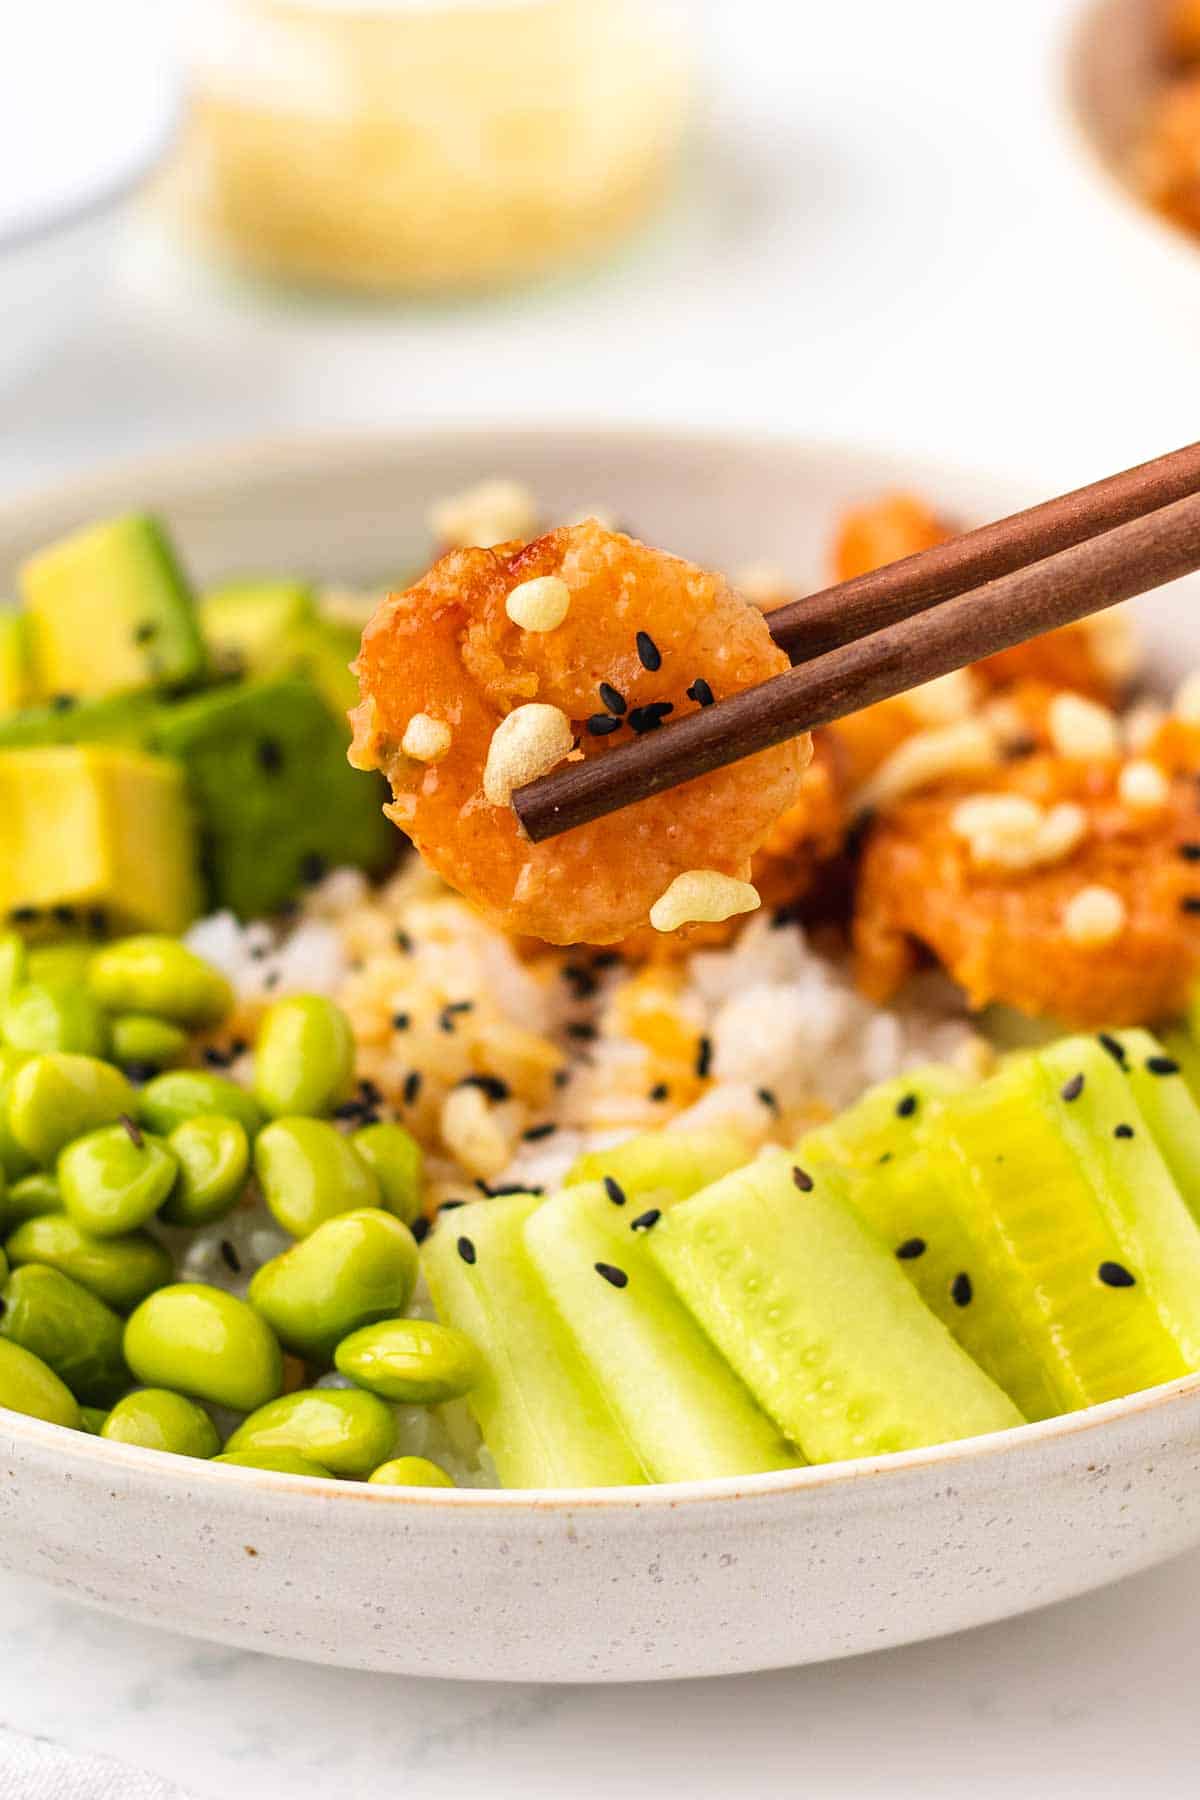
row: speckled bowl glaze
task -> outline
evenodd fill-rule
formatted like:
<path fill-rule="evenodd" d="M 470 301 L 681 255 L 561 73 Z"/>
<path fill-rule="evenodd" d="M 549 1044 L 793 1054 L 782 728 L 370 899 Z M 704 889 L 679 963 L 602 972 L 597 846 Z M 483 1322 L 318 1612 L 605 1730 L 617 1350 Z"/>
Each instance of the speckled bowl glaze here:
<path fill-rule="evenodd" d="M 0 1562 L 119 1614 L 264 1652 L 405 1674 L 552 1682 L 640 1680 L 749 1671 L 834 1658 L 960 1630 L 1086 1591 L 1200 1543 L 1200 1375 L 1085 1412 L 971 1442 L 877 1459 L 715 1483 L 555 1494 L 411 1491 L 312 1481 L 158 1455 L 0 1412 Z M 491 472 L 531 481 L 553 516 L 604 504 L 646 537 L 720 566 L 775 561 L 797 582 L 817 581 L 836 509 L 883 486 L 915 486 L 964 519 L 995 516 L 1038 495 L 963 471 L 830 445 L 638 432 L 550 430 L 426 434 L 225 449 L 103 473 L 0 511 L 0 592 L 25 552 L 86 518 L 134 505 L 164 512 L 199 578 L 283 567 L 341 580 L 378 580 L 420 558 L 429 499 Z M 1146 635 L 1166 670 L 1200 661 L 1199 584 L 1168 589 L 1143 607 Z"/>

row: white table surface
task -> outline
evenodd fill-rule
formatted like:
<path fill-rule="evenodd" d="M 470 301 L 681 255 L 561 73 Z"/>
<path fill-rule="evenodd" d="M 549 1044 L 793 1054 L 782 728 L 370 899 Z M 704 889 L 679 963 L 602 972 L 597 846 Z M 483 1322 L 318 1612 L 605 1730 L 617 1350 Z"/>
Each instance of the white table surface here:
<path fill-rule="evenodd" d="M 709 147 L 675 219 L 617 267 L 576 285 L 442 316 L 273 307 L 184 266 L 143 231 L 132 237 L 115 287 L 55 366 L 0 397 L 0 493 L 109 457 L 220 437 L 431 419 L 596 418 L 744 425 L 863 438 L 1022 471 L 1053 489 L 1195 437 L 1200 351 L 1195 332 L 1200 268 L 1156 248 L 1092 191 L 1055 115 L 1054 59 L 1067 0 L 1013 0 L 988 8 L 950 0 L 709 0 L 717 69 Z M 1200 1554 L 1077 1603 L 961 1638 L 820 1669 L 662 1688 L 495 1688 L 401 1681 L 255 1658 L 91 1614 L 18 1577 L 0 1576 L 0 1723 L 151 1768 L 221 1800 L 283 1796 L 624 1795 L 1007 1796 L 1195 1796 L 1200 1727 L 1196 1695 Z"/>

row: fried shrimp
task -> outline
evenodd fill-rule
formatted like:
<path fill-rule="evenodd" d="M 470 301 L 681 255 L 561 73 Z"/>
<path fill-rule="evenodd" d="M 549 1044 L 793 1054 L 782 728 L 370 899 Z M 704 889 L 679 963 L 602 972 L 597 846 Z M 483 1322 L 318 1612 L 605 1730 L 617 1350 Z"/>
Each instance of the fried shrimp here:
<path fill-rule="evenodd" d="M 1154 1022 L 1181 1010 L 1200 963 L 1200 813 L 1192 774 L 1168 775 L 1159 764 L 1110 757 L 1102 761 L 1035 754 L 982 783 L 958 781 L 901 803 L 873 827 L 864 850 L 854 928 L 861 986 L 872 999 L 887 1000 L 915 967 L 921 948 L 934 954 L 964 989 L 974 1008 L 996 1001 L 1080 1027 Z"/>
<path fill-rule="evenodd" d="M 511 805 L 488 800 L 506 793 L 494 743 L 499 729 L 520 748 L 522 780 L 547 765 L 536 760 L 542 745 L 552 758 L 599 756 L 640 733 L 785 670 L 788 658 L 772 643 L 760 611 L 739 597 L 722 578 L 588 521 L 525 543 L 450 552 L 411 588 L 386 600 L 367 627 L 356 668 L 363 700 L 353 715 L 355 767 L 383 769 L 393 789 L 389 815 L 436 871 L 504 929 L 555 943 L 614 943 L 647 921 L 650 909 L 677 876 L 698 869 L 746 879 L 753 854 L 795 799 L 811 751 L 807 738 L 785 744 L 536 846 L 524 835 Z M 509 612 L 513 590 L 548 579 L 566 586 L 551 588 L 562 620 L 548 629 L 525 629 Z M 420 762 L 403 752 L 405 736 L 415 715 L 444 724 L 450 740 L 436 762 Z"/>

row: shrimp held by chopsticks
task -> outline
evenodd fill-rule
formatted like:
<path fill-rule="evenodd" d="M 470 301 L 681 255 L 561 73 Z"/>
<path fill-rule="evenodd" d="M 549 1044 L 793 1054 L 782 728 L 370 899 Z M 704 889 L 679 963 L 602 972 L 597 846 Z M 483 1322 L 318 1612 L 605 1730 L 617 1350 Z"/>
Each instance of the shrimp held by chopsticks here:
<path fill-rule="evenodd" d="M 407 591 L 389 597 L 367 627 L 356 667 L 362 699 L 354 714 L 353 764 L 384 771 L 394 792 L 389 815 L 437 872 L 506 930 L 557 943 L 614 943 L 642 924 L 674 879 L 697 869 L 745 880 L 751 857 L 795 798 L 812 749 L 808 738 L 794 740 L 537 846 L 524 836 L 508 799 L 510 789 L 568 757 L 604 755 L 633 735 L 778 674 L 788 667 L 759 610 L 739 597 L 723 578 L 588 521 L 524 544 L 452 551 Z"/>

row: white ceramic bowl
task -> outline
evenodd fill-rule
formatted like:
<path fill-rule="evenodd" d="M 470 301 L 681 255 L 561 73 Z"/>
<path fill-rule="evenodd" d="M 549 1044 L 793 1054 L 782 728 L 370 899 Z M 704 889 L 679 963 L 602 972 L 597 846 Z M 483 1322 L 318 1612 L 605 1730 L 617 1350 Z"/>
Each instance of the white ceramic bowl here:
<path fill-rule="evenodd" d="M 157 1455 L 0 1412 L 0 1562 L 117 1613 L 272 1653 L 408 1674 L 538 1681 L 634 1680 L 746 1671 L 832 1658 L 959 1630 L 1086 1591 L 1200 1542 L 1200 1375 L 1083 1413 L 970 1442 L 861 1462 L 703 1484 L 561 1493 L 403 1491 L 311 1481 Z M 553 516 L 604 502 L 647 537 L 720 566 L 774 560 L 798 581 L 818 578 L 833 515 L 850 500 L 896 483 L 917 487 L 965 519 L 992 517 L 1037 496 L 966 472 L 827 445 L 562 429 L 435 434 L 217 450 L 104 474 L 0 511 L 0 592 L 23 553 L 88 517 L 133 506 L 162 509 L 199 578 L 276 567 L 361 579 L 402 567 L 424 548 L 428 500 L 489 472 L 530 480 Z M 1168 670 L 1200 659 L 1199 584 L 1167 590 L 1146 608 L 1146 628 Z"/>

